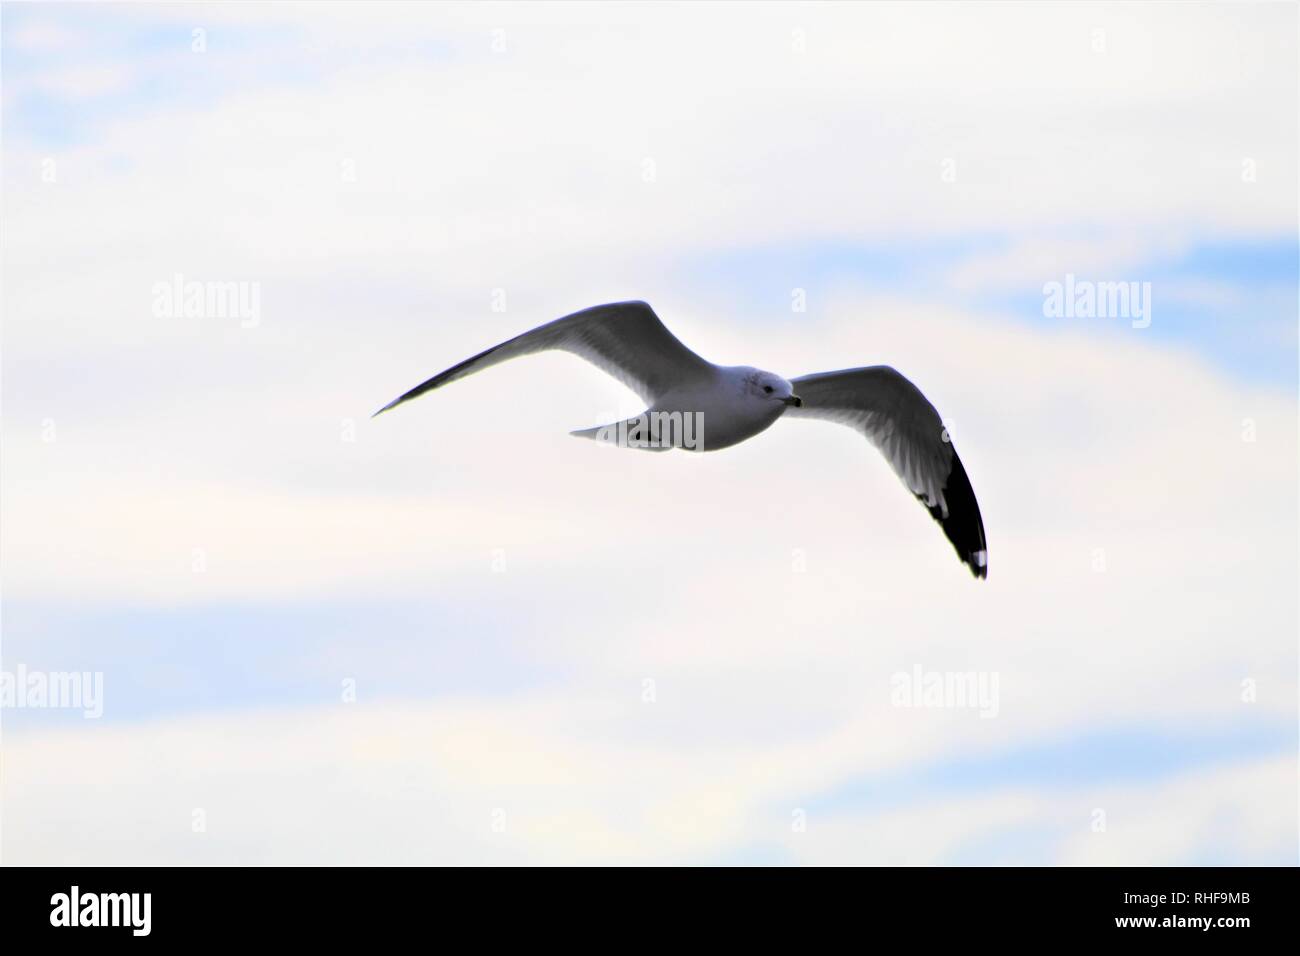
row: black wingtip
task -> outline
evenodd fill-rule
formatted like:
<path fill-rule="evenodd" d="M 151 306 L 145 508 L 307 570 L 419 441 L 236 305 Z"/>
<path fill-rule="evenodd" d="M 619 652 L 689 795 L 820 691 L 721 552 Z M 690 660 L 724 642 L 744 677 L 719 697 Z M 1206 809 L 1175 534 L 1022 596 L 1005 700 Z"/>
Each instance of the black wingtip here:
<path fill-rule="evenodd" d="M 372 414 L 369 418 L 373 419 L 394 408 L 424 393 L 431 385 L 427 382 L 403 394 L 382 407 Z"/>
<path fill-rule="evenodd" d="M 988 574 L 988 552 L 984 529 L 977 501 L 964 467 L 954 450 L 951 470 L 943 490 L 947 511 L 946 517 L 940 505 L 929 506 L 922 495 L 917 496 L 940 524 L 947 538 L 953 545 L 960 560 L 967 565 L 975 579 L 986 579 Z"/>

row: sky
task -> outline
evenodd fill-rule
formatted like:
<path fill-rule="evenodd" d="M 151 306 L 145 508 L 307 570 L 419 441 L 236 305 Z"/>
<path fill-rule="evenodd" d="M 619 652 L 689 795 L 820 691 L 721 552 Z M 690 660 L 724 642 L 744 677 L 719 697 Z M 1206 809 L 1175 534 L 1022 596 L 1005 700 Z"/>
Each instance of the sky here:
<path fill-rule="evenodd" d="M 68 706 L 1 706 L 0 861 L 15 864 L 1295 864 L 1297 860 L 1297 167 L 1297 7 L 1293 4 L 977 4 L 4 4 L 0 11 L 3 148 L 0 675 L 89 675 Z M 913 379 L 942 413 L 980 502 L 989 544 L 989 579 L 976 582 L 875 449 L 846 428 L 800 419 L 717 454 L 644 455 L 572 440 L 566 432 L 641 411 L 635 395 L 572 356 L 550 353 L 496 367 L 373 421 L 369 413 L 437 371 L 540 323 L 598 302 L 644 298 L 684 342 L 710 360 L 796 374 L 886 362 Z M 1049 289 L 1124 282 L 1134 293 L 1128 310 L 1052 312 Z M 190 312 L 169 291 L 188 282 L 217 298 Z"/>

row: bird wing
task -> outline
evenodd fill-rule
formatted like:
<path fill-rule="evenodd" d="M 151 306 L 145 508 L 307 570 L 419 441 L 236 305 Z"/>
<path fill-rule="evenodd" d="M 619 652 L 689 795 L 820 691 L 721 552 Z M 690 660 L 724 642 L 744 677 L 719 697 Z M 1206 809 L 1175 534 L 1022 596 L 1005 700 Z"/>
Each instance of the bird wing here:
<path fill-rule="evenodd" d="M 379 410 L 375 416 L 448 383 L 506 360 L 547 350 L 558 349 L 578 355 L 619 380 L 652 405 L 656 398 L 683 380 L 711 369 L 712 365 L 682 344 L 664 325 L 648 304 L 639 300 L 595 306 L 549 322 L 469 358 L 418 385 Z"/>
<path fill-rule="evenodd" d="M 911 492 L 923 503 L 940 525 L 961 559 L 978 579 L 987 577 L 987 547 L 981 515 L 971 484 L 935 408 L 910 381 L 890 366 L 875 366 L 814 374 L 791 380 L 795 394 L 802 400 L 802 407 L 788 407 L 785 416 L 818 418 L 844 424 L 864 434 L 883 455 Z"/>

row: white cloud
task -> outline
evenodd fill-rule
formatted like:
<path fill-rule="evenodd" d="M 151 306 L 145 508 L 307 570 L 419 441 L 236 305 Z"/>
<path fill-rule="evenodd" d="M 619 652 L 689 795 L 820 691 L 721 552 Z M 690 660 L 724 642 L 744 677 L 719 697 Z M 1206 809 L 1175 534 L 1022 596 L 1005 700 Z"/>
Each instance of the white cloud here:
<path fill-rule="evenodd" d="M 15 27 L 11 26 L 6 27 L 6 40 L 16 48 L 30 52 L 47 52 L 54 53 L 66 51 L 80 47 L 85 39 L 85 34 L 81 31 L 67 28 L 51 20 L 38 20 Z"/>
<path fill-rule="evenodd" d="M 972 795 L 940 796 L 898 808 L 807 812 L 805 832 L 791 829 L 801 790 L 818 778 L 810 769 L 824 753 L 806 744 L 668 747 L 644 736 L 666 704 L 643 705 L 630 694 L 619 701 L 580 704 L 555 698 L 408 706 L 367 702 L 324 710 L 171 720 L 124 728 L 19 736 L 6 742 L 5 862 L 9 864 L 478 864 L 491 862 L 574 863 L 700 861 L 783 848 L 798 863 L 910 864 L 960 861 L 964 848 L 988 843 L 997 861 L 1154 864 L 1213 858 L 1283 861 L 1294 847 L 1295 762 L 1289 758 L 1237 763 L 1134 784 L 996 788 Z M 612 723 L 624 730 L 641 727 L 642 735 L 615 737 L 599 729 Z M 1105 832 L 1092 831 L 1097 809 L 1104 810 Z"/>
<path fill-rule="evenodd" d="M 83 101 L 120 93 L 130 87 L 133 71 L 126 65 L 104 65 L 79 66 L 49 71 L 38 75 L 31 80 L 32 86 L 42 92 L 75 101 Z"/>
<path fill-rule="evenodd" d="M 739 21 L 724 8 L 699 11 L 513 7 L 412 9 L 405 32 L 449 45 L 444 56 L 321 60 L 295 47 L 251 77 L 219 51 L 165 66 L 174 75 L 231 76 L 230 96 L 123 116 L 94 145 L 60 152 L 64 176 L 57 191 L 39 182 L 39 160 L 49 149 L 9 139 L 12 178 L 10 262 L 38 283 L 51 262 L 90 260 L 106 243 L 131 252 L 139 265 L 255 276 L 315 276 L 322 261 L 346 261 L 357 276 L 427 276 L 431 284 L 526 289 L 545 279 L 575 281 L 598 272 L 632 278 L 667 258 L 701 256 L 745 242 L 1010 234 L 1027 240 L 1083 229 L 1138 256 L 1190 235 L 1286 235 L 1295 203 L 1294 154 L 1294 36 L 1276 28 L 1288 11 L 1265 5 L 1179 15 L 1156 4 L 1100 13 L 1070 6 L 914 10 L 858 5 L 762 9 Z M 361 11 L 314 16 L 308 28 L 352 44 L 378 30 Z M 303 22 L 296 12 L 247 7 L 228 16 Z M 101 171 L 107 157 L 131 158 L 132 176 L 124 180 Z M 1101 25 L 1110 39 L 1106 55 L 1092 53 L 1092 31 Z M 491 54 L 493 28 L 508 30 L 508 53 Z M 809 34 L 807 54 L 790 48 L 796 28 Z M 1242 182 L 1245 159 L 1255 163 L 1256 182 Z M 956 163 L 953 183 L 940 178 L 946 158 Z M 1228 34 L 1240 56 L 1220 56 Z M 647 159 L 654 162 L 655 182 L 642 181 Z M 354 163 L 355 183 L 341 177 L 344 162 Z"/>
<path fill-rule="evenodd" d="M 214 717 L 176 738 L 241 740 L 259 726 L 256 760 L 241 745 L 162 748 L 165 764 L 195 792 L 147 800 L 129 849 L 100 843 L 103 855 L 166 859 L 257 850 L 258 859 L 565 859 L 665 859 L 726 853 L 787 831 L 789 807 L 864 774 L 895 774 L 960 755 L 968 760 L 1092 729 L 1157 726 L 1177 736 L 1227 726 L 1271 736 L 1294 714 L 1295 412 L 1287 397 L 1225 381 L 1195 359 L 1157 349 L 1136 331 L 1107 341 L 846 294 L 813 330 L 771 327 L 754 347 L 809 369 L 848 355 L 895 360 L 958 420 L 956 438 L 981 499 L 991 543 L 991 579 L 973 583 L 931 522 L 864 441 L 835 427 L 783 422 L 756 441 L 716 456 L 639 455 L 576 442 L 563 429 L 585 423 L 603 379 L 564 356 L 510 364 L 364 426 L 356 446 L 339 442 L 333 413 L 312 418 L 312 402 L 359 404 L 392 370 L 376 356 L 349 379 L 304 369 L 303 397 L 262 422 L 273 399 L 242 389 L 190 407 L 164 446 L 152 447 L 133 418 L 42 447 L 19 434 L 6 488 L 6 585 L 11 599 L 117 600 L 131 604 L 436 598 L 476 606 L 504 599 L 532 609 L 515 633 L 519 653 L 544 653 L 564 686 L 503 701 L 476 697 L 407 715 L 383 711 L 354 738 L 346 714 Z M 87 750 L 119 764 L 123 788 L 162 728 L 145 725 L 60 734 L 10 733 L 5 812 L 9 853 L 23 860 L 31 821 L 58 818 L 80 835 L 79 808 L 46 798 L 50 759 L 77 778 L 97 772 Z M 928 669 L 998 672 L 999 715 L 892 707 L 889 676 L 918 664 Z M 982 796 L 965 837 L 942 826 L 921 833 L 919 808 L 898 818 L 897 845 L 847 842 L 875 861 L 913 847 L 918 863 L 1013 818 L 1024 798 L 1050 823 L 1043 796 Z M 244 801 L 256 789 L 286 813 L 328 778 L 345 789 L 326 798 L 341 843 L 309 850 L 300 834 L 268 835 Z M 390 805 L 408 788 L 446 808 L 424 838 L 396 842 Z M 217 849 L 189 842 L 187 808 L 163 800 L 221 807 L 238 839 Z M 1132 825 L 1106 852 L 1168 861 L 1185 852 Z M 324 736 L 286 783 L 256 763 L 298 750 L 307 727 Z M 476 830 L 502 804 L 519 827 L 504 849 Z M 409 649 L 406 664 L 438 675 L 447 646 Z M 333 489 L 291 493 L 306 473 L 329 474 Z M 207 572 L 192 574 L 190 547 L 206 547 Z M 364 753 L 381 738 L 384 767 L 375 771 Z M 507 573 L 491 573 L 491 550 L 506 549 Z M 639 702 L 644 679 L 656 681 L 657 704 Z M 876 834 L 881 822 L 868 813 L 851 824 Z M 720 341 L 744 335 L 740 325 L 713 328 Z M 1256 703 L 1241 700 L 1245 679 L 1260 685 Z M 1255 442 L 1242 442 L 1243 418 L 1255 420 Z M 997 356 L 996 375 L 968 356 Z M 473 631 L 456 654 L 474 656 Z M 558 781 L 536 769 L 544 753 Z M 791 569 L 797 547 L 808 570 Z"/>
<path fill-rule="evenodd" d="M 1226 379 L 1204 361 L 1129 329 L 1039 326 L 838 284 L 814 288 L 812 313 L 755 312 L 709 282 L 683 284 L 676 267 L 733 250 L 807 241 L 1007 233 L 1013 249 L 954 271 L 960 288 L 1013 281 L 1076 261 L 1115 271 L 1200 237 L 1269 236 L 1293 225 L 1295 139 L 1268 119 L 1294 96 L 1294 38 L 1276 29 L 1277 9 L 996 7 L 967 11 L 881 6 L 757 7 L 743 21 L 714 9 L 667 9 L 330 6 L 305 27 L 304 50 L 356 52 L 391 35 L 443 37 L 448 50 L 425 61 L 347 55 L 310 85 L 292 73 L 245 74 L 227 97 L 121 116 L 94 143 L 57 152 L 58 182 L 39 181 L 44 146 L 6 135 L 4 568 L 7 601 L 82 601 L 136 608 L 433 598 L 483 605 L 507 597 L 532 609 L 517 633 L 567 674 L 564 688 L 487 702 L 471 687 L 454 703 L 215 717 L 8 735 L 4 834 L 9 861 L 664 859 L 720 854 L 769 839 L 805 860 L 832 858 L 825 845 L 788 841 L 788 803 L 856 778 L 1113 725 L 1273 727 L 1295 714 L 1295 396 Z M 594 301 L 647 296 L 683 339 L 706 355 L 789 373 L 889 361 L 915 379 L 948 418 L 984 509 L 992 562 L 989 582 L 973 583 L 932 523 L 863 440 L 835 427 L 791 422 L 720 456 L 639 456 L 572 441 L 564 432 L 634 411 L 627 393 L 568 356 L 546 356 L 496 369 L 371 423 L 365 414 L 432 372 L 540 321 Z M 1041 793 L 1001 793 L 843 825 L 861 829 L 865 859 L 932 860 L 1025 811 L 1059 825 Z M 1000 717 L 898 710 L 888 703 L 888 675 L 914 665 L 1000 673 Z M 153 318 L 149 291 L 172 275 L 262 282 L 262 325 Z M 1189 848 L 1145 825 L 1158 809 L 1134 803 L 1105 844 L 1068 844 L 1065 859 L 1173 859 Z M 1211 792 L 1267 822 L 1245 845 L 1295 837 L 1273 804 L 1284 797 L 1268 769 L 1254 798 L 1209 771 Z M 223 76 L 219 30 L 254 8 L 205 8 L 214 32 L 208 68 Z M 1164 793 L 1196 823 L 1207 811 L 1174 781 Z M 190 834 L 193 807 L 210 809 L 208 837 Z M 1260 181 L 1241 183 L 1240 156 L 1259 159 Z M 491 56 L 491 29 L 505 25 L 509 54 Z M 438 651 L 411 648 L 411 658 L 436 673 Z M 507 809 L 507 839 L 490 832 L 493 808 Z M 659 704 L 638 701 L 645 678 L 657 681 Z M 509 291 L 509 312 L 489 310 L 495 287 Z M 1108 31 L 1104 58 L 1089 47 L 1098 23 Z M 1239 699 L 1246 678 L 1259 680 L 1258 703 Z M 272 6 L 270 20 L 300 23 L 299 12 Z M 943 158 L 957 159 L 955 184 L 939 179 Z M 792 52 L 793 30 L 806 30 L 808 53 Z M 489 571 L 497 547 L 510 570 Z"/>
<path fill-rule="evenodd" d="M 949 280 L 958 290 L 981 289 L 1034 288 L 1048 281 L 1059 281 L 1068 273 L 1096 281 L 1149 281 L 1141 267 L 1150 267 L 1152 260 L 1171 259 L 1186 251 L 1189 244 L 1186 238 L 1160 237 L 1108 233 L 1100 238 L 1060 238 L 1039 236 L 1023 240 L 1004 250 L 974 254 L 965 258 L 952 270 Z"/>
<path fill-rule="evenodd" d="M 806 832 L 786 834 L 782 841 L 798 863 L 836 865 L 866 861 L 878 865 L 939 865 L 988 859 L 996 864 L 1141 866 L 1217 864 L 1256 860 L 1284 866 L 1295 860 L 1296 761 L 1292 758 L 1247 761 L 1179 774 L 1160 781 L 1098 786 L 1003 787 L 980 795 L 939 799 L 905 807 L 809 818 Z"/>

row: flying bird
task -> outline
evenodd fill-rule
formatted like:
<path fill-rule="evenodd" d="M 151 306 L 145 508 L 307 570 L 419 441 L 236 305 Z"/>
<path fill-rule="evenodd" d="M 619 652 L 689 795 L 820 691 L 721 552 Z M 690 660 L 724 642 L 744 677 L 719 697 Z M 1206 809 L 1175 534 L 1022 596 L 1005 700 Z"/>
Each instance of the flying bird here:
<path fill-rule="evenodd" d="M 572 432 L 576 436 L 659 452 L 675 448 L 696 451 L 723 449 L 757 435 L 785 416 L 822 419 L 846 425 L 861 433 L 882 453 L 910 491 L 926 507 L 976 578 L 987 578 L 987 547 L 981 516 L 971 484 L 937 411 L 917 387 L 892 367 L 882 365 L 811 374 L 789 380 L 775 374 L 747 366 L 721 367 L 707 361 L 678 341 L 646 302 L 632 301 L 594 306 L 545 324 L 477 354 L 414 387 L 376 412 L 375 416 L 465 376 L 516 357 L 556 349 L 576 354 L 622 382 L 643 398 L 649 407 L 637 418 Z"/>

